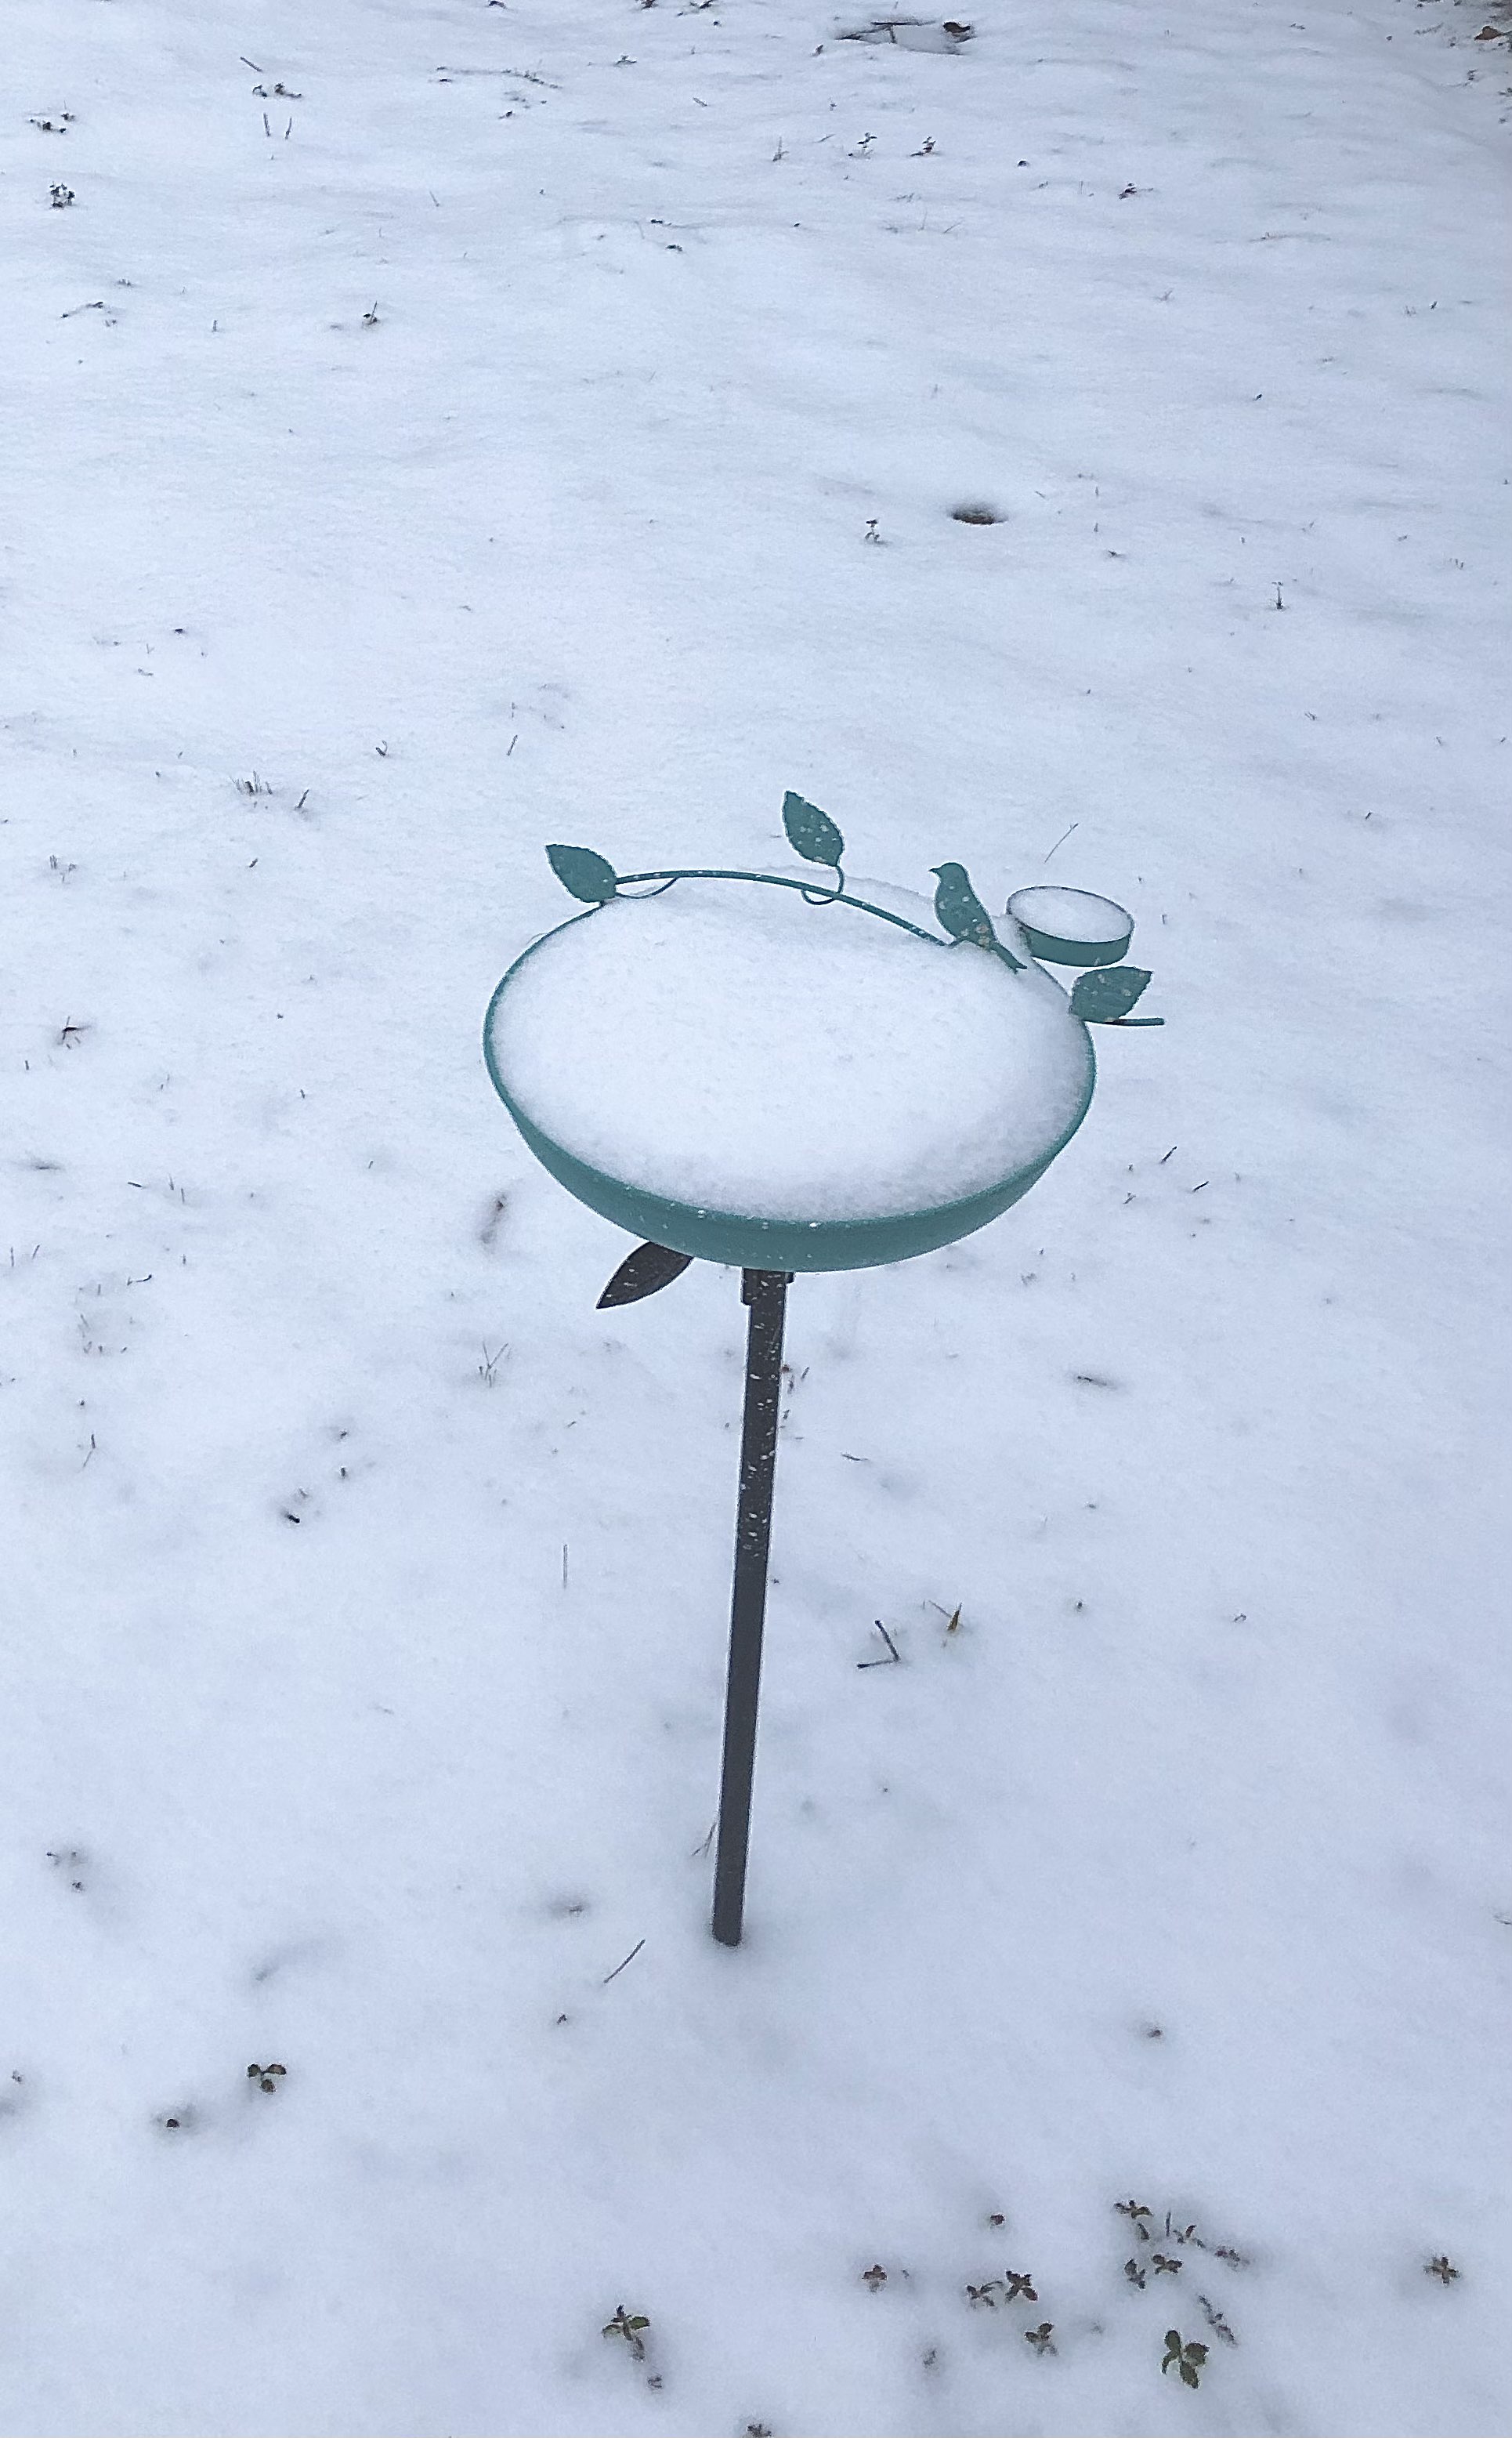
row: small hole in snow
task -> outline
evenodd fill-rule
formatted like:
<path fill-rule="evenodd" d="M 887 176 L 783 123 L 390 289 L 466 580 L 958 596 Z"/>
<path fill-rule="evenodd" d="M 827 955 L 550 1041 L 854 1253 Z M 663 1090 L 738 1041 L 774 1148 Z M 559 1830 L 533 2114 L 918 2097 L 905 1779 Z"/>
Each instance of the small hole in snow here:
<path fill-rule="evenodd" d="M 966 503 L 956 507 L 950 512 L 954 521 L 972 526 L 992 526 L 1006 521 L 999 511 L 988 504 L 979 503 Z"/>

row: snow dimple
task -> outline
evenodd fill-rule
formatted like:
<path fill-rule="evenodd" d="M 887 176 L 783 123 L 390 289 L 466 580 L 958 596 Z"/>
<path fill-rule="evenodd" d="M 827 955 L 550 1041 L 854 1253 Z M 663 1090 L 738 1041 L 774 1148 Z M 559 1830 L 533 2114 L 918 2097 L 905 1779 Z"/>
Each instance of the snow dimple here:
<path fill-rule="evenodd" d="M 789 1221 L 861 1220 L 941 1206 L 987 1190 L 1047 1156 L 1076 1122 L 1091 1084 L 1091 1051 L 1060 989 L 1036 971 L 1016 973 L 991 953 L 918 937 L 849 904 L 816 908 L 787 890 L 687 881 L 661 898 L 616 903 L 554 933 L 523 961 L 496 1005 L 491 1042 L 499 1072 L 521 1111 L 549 1137 L 589 1165 L 645 1191 L 705 1207 Z M 891 892 L 923 928 L 931 919 L 928 902 Z"/>

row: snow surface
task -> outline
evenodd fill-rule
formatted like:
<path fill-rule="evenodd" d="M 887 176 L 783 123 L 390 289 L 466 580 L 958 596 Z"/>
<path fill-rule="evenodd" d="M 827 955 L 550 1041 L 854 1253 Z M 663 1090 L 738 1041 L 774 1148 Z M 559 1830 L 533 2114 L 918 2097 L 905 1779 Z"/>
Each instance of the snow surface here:
<path fill-rule="evenodd" d="M 1045 1159 L 1077 1120 L 1091 1086 L 1091 1046 L 1062 991 L 1044 972 L 938 936 L 921 938 L 846 901 L 816 907 L 795 890 L 686 879 L 650 898 L 623 897 L 562 928 L 532 949 L 498 998 L 490 1023 L 494 1062 L 514 1101 L 549 1139 L 599 1172 L 653 1194 L 730 1213 L 802 1222 L 862 1221 L 935 1208 L 987 1191 Z M 905 910 L 921 931 L 932 921 L 930 901 L 916 897 Z"/>
<path fill-rule="evenodd" d="M 1050 937 L 1071 943 L 1105 945 L 1130 938 L 1130 914 L 1116 903 L 1092 893 L 1042 884 L 1013 892 L 1006 910 L 1018 922 Z"/>
<path fill-rule="evenodd" d="M 0 1443 L 6 1484 L 3 2429 L 19 2433 L 825 2438 L 1506 2433 L 1509 1921 L 1506 1396 L 1505 86 L 1496 0 L 984 0 L 958 52 L 843 43 L 810 0 L 7 0 L 0 155 L 0 712 L 5 748 Z M 1037 877 L 1127 903 L 1165 1030 L 1107 1033 L 1090 1118 L 1032 1195 L 983 1234 L 914 1264 L 792 1289 L 747 1944 L 727 1954 L 706 1931 L 745 1323 L 733 1278 L 701 1264 L 644 1305 L 593 1310 L 627 1243 L 537 1170 L 487 1085 L 477 1033 L 498 975 L 563 909 L 542 845 L 584 839 L 621 868 L 763 862 L 791 786 L 839 821 L 853 865 L 905 880 L 959 858 L 989 907 Z M 1195 2394 L 1159 2367 L 1169 2326 L 1211 2348 Z M 647 2360 L 605 2328 L 619 2305 L 650 2320 Z M 1245 2260 L 1164 2240 L 1165 2212 Z"/>

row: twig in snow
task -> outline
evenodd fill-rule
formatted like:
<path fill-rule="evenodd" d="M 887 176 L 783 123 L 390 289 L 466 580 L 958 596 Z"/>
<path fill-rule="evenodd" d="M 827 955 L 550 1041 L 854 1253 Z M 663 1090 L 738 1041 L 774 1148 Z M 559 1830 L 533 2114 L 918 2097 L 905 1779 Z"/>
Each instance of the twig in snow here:
<path fill-rule="evenodd" d="M 888 1656 L 884 1659 L 876 1659 L 856 1663 L 858 1669 L 862 1670 L 895 1664 L 902 1664 L 901 1653 L 881 1619 L 877 1618 L 873 1622 L 885 1644 Z"/>
<path fill-rule="evenodd" d="M 1231 2346 L 1236 2346 L 1239 2341 L 1222 2312 L 1215 2307 L 1205 2296 L 1199 2293 L 1197 2299 L 1204 2314 L 1209 2328 L 1224 2342 Z"/>
<path fill-rule="evenodd" d="M 459 76 L 491 76 L 514 79 L 553 90 L 560 90 L 560 86 L 553 80 L 536 72 L 523 71 L 505 66 L 494 68 L 474 66 L 456 67 L 442 65 L 433 73 L 443 79 Z"/>
<path fill-rule="evenodd" d="M 643 1936 L 630 1952 L 628 1955 L 605 1977 L 601 1986 L 607 1986 L 639 1953 L 646 1943 Z"/>

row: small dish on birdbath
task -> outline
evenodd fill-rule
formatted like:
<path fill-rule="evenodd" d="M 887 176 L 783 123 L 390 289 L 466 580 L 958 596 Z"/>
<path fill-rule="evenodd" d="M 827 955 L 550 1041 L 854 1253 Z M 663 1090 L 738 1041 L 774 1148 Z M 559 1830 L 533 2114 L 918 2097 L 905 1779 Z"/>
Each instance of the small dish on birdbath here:
<path fill-rule="evenodd" d="M 1032 955 L 1048 963 L 1085 968 L 1114 964 L 1127 952 L 1133 933 L 1133 919 L 1114 901 L 1079 890 L 1041 885 L 1019 890 L 1008 900 L 1007 914 L 1022 927 Z"/>

